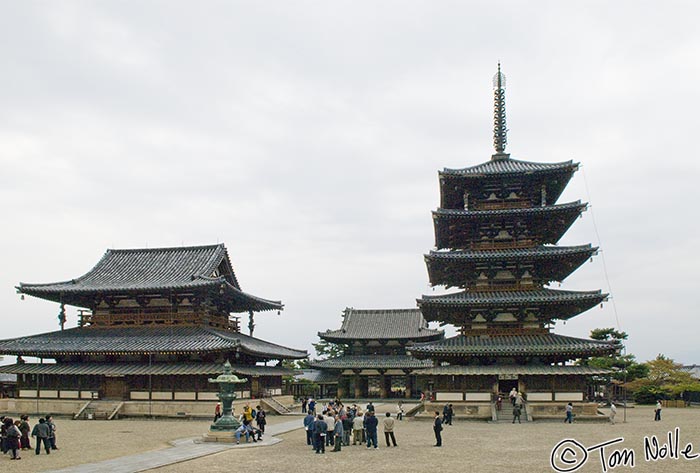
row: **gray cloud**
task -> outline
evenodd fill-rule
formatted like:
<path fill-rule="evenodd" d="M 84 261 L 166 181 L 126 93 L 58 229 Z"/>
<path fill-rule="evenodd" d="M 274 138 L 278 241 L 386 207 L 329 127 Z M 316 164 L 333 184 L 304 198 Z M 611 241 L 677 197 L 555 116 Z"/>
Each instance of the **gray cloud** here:
<path fill-rule="evenodd" d="M 21 303 L 13 288 L 20 281 L 52 281 L 75 277 L 87 271 L 108 247 L 135 247 L 226 242 L 243 288 L 262 297 L 281 298 L 287 305 L 283 315 L 259 314 L 257 336 L 307 349 L 318 331 L 339 326 L 343 307 L 412 307 L 420 295 L 429 291 L 422 255 L 434 244 L 430 211 L 439 204 L 437 171 L 443 167 L 466 167 L 489 159 L 491 152 L 491 78 L 499 58 L 508 77 L 507 101 L 510 151 L 514 158 L 546 162 L 572 159 L 583 163 L 561 200 L 591 200 L 592 208 L 567 234 L 562 243 L 597 243 L 594 215 L 615 300 L 557 327 L 559 333 L 585 337 L 591 328 L 620 324 L 630 334 L 629 351 L 646 360 L 661 352 L 687 363 L 699 361 L 700 353 L 691 334 L 699 329 L 691 294 L 698 282 L 693 257 L 700 229 L 694 216 L 700 167 L 693 151 L 698 93 L 700 37 L 695 24 L 699 8 L 693 2 L 534 2 L 138 2 L 27 2 L 0 3 L 0 48 L 4 65 L 0 81 L 0 203 L 4 222 L 1 247 L 0 302 L 6 316 L 3 337 L 55 330 L 58 307 L 31 298 Z M 564 289 L 608 289 L 600 256 L 564 282 Z"/>

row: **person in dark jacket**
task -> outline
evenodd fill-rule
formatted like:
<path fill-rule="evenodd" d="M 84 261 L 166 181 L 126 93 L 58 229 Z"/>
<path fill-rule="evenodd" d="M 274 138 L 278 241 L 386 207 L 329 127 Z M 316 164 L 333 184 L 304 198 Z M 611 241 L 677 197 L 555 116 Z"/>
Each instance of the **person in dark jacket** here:
<path fill-rule="evenodd" d="M 341 417 L 343 426 L 343 442 L 344 446 L 350 446 L 350 435 L 353 427 L 352 416 L 347 414 L 345 417 Z"/>
<path fill-rule="evenodd" d="M 443 429 L 443 424 L 439 411 L 435 411 L 435 417 L 433 427 L 434 432 L 436 440 L 436 444 L 434 446 L 438 447 L 442 447 L 442 440 L 441 433 Z"/>
<path fill-rule="evenodd" d="M 31 449 L 31 445 L 30 441 L 29 436 L 31 429 L 29 422 L 29 417 L 30 416 L 26 415 L 21 416 L 21 421 L 19 429 L 22 435 L 20 441 L 20 445 L 22 450 L 27 450 Z"/>
<path fill-rule="evenodd" d="M 256 406 L 256 422 L 258 426 L 258 427 L 262 432 L 263 433 L 265 432 L 266 420 L 266 413 L 262 407 L 260 406 Z"/>
<path fill-rule="evenodd" d="M 315 444 L 313 440 L 313 426 L 315 419 L 314 415 L 308 412 L 303 421 L 304 428 L 306 432 L 307 445 L 311 446 L 313 445 L 315 449 Z"/>
<path fill-rule="evenodd" d="M 46 422 L 44 418 L 40 418 L 39 423 L 35 425 L 32 431 L 31 436 L 36 438 L 36 445 L 35 452 L 38 456 L 40 453 L 42 442 L 44 445 L 44 447 L 47 454 L 51 454 L 51 445 L 49 440 L 50 428 Z"/>
<path fill-rule="evenodd" d="M 57 450 L 58 448 L 56 445 L 56 426 L 51 415 L 46 415 L 46 423 L 49 427 L 49 441 L 52 450 Z"/>
<path fill-rule="evenodd" d="M 373 445 L 375 449 L 378 448 L 377 434 L 378 420 L 375 415 L 373 411 L 368 411 L 365 416 L 364 423 L 364 427 L 366 432 L 367 444 L 367 448 L 369 448 Z"/>
<path fill-rule="evenodd" d="M 315 450 L 317 454 L 321 453 L 325 454 L 325 444 L 326 440 L 325 437 L 327 433 L 327 425 L 322 414 L 319 414 L 317 420 L 314 422 L 313 427 Z"/>
<path fill-rule="evenodd" d="M 19 448 L 19 441 L 21 434 L 18 428 L 14 423 L 13 419 L 9 417 L 6 417 L 3 422 L 7 439 L 6 442 L 6 447 L 8 451 L 11 451 L 12 455 L 11 460 L 18 460 L 22 458 L 17 455 Z"/>
<path fill-rule="evenodd" d="M 342 420 L 339 415 L 335 415 L 335 422 L 333 434 L 335 438 L 334 445 L 334 452 L 341 452 L 341 446 L 343 442 L 344 433 L 344 429 Z"/>

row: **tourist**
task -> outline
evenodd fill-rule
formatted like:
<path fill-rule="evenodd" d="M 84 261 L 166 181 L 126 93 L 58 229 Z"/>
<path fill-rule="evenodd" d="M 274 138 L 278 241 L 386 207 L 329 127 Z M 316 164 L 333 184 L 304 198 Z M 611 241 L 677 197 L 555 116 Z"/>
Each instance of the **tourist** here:
<path fill-rule="evenodd" d="M 256 416 L 256 422 L 258 427 L 261 431 L 263 433 L 265 432 L 266 420 L 266 413 L 263 408 L 259 405 L 257 406 L 256 407 L 257 411 Z"/>
<path fill-rule="evenodd" d="M 449 405 L 448 403 L 447 416 L 446 423 L 451 426 L 454 413 L 453 405 L 450 403 Z"/>
<path fill-rule="evenodd" d="M 502 398 L 499 393 L 496 399 L 496 407 L 497 411 L 501 411 L 502 409 Z"/>
<path fill-rule="evenodd" d="M 327 426 L 326 445 L 334 446 L 335 441 L 334 440 L 335 419 L 333 410 L 324 412 L 324 420 Z"/>
<path fill-rule="evenodd" d="M 520 420 L 521 414 L 521 405 L 516 403 L 513 407 L 513 419 L 512 423 L 514 424 L 516 420 L 516 418 L 519 424 L 521 423 L 521 418 Z"/>
<path fill-rule="evenodd" d="M 375 407 L 372 402 L 371 400 L 366 407 L 366 411 L 369 413 L 370 412 L 374 413 L 375 411 Z"/>
<path fill-rule="evenodd" d="M 35 452 L 38 456 L 40 453 L 42 442 L 46 452 L 46 454 L 50 454 L 51 446 L 49 438 L 50 430 L 49 426 L 44 418 L 40 418 L 39 423 L 34 425 L 31 435 L 32 437 L 36 437 L 36 445 Z"/>
<path fill-rule="evenodd" d="M 397 406 L 397 410 L 396 415 L 397 413 L 397 419 L 400 421 L 402 421 L 404 413 L 403 405 L 403 401 L 399 401 Z"/>
<path fill-rule="evenodd" d="M 367 442 L 367 448 L 370 448 L 370 446 L 374 446 L 375 449 L 378 448 L 377 435 L 378 420 L 374 414 L 374 411 L 370 411 L 366 413 L 364 421 L 364 426 L 366 434 Z"/>
<path fill-rule="evenodd" d="M 610 414 L 609 416 L 611 424 L 615 425 L 615 418 L 617 411 L 617 409 L 614 403 L 615 402 L 611 402 L 610 410 Z"/>
<path fill-rule="evenodd" d="M 52 415 L 47 415 L 45 419 L 47 424 L 49 428 L 49 442 L 52 450 L 57 450 L 58 448 L 56 445 L 56 426 L 53 420 Z"/>
<path fill-rule="evenodd" d="M 307 411 L 307 399 L 304 397 L 301 402 L 301 411 L 302 413 L 306 413 Z"/>
<path fill-rule="evenodd" d="M 364 430 L 364 419 L 362 411 L 357 411 L 357 415 L 353 419 L 352 427 L 353 433 L 353 445 L 360 444 L 361 446 L 364 442 L 363 436 Z"/>
<path fill-rule="evenodd" d="M 443 423 L 439 412 L 435 410 L 435 416 L 433 426 L 434 433 L 436 441 L 435 447 L 442 447 L 442 440 L 441 433 L 443 429 Z"/>
<path fill-rule="evenodd" d="M 30 441 L 29 436 L 31 429 L 29 422 L 29 416 L 24 414 L 21 418 L 21 422 L 19 428 L 22 435 L 20 440 L 21 450 L 31 450 L 31 445 Z"/>
<path fill-rule="evenodd" d="M 661 415 L 662 405 L 661 400 L 657 400 L 657 402 L 655 408 L 655 414 L 654 421 L 661 421 Z"/>
<path fill-rule="evenodd" d="M 316 401 L 312 398 L 310 398 L 308 402 L 308 412 L 312 414 L 312 415 L 316 415 L 315 409 L 316 405 Z"/>
<path fill-rule="evenodd" d="M 253 412 L 249 404 L 247 402 L 244 406 L 243 412 L 244 420 L 248 421 L 248 423 L 252 422 L 253 418 Z"/>
<path fill-rule="evenodd" d="M 515 404 L 521 407 L 521 409 L 524 403 L 524 398 L 521 392 L 518 391 L 516 394 L 515 399 Z"/>
<path fill-rule="evenodd" d="M 319 414 L 317 419 L 313 425 L 314 442 L 315 450 L 316 454 L 325 453 L 325 437 L 327 434 L 327 425 L 322 414 Z"/>
<path fill-rule="evenodd" d="M 242 424 L 236 429 L 234 433 L 236 440 L 236 444 L 240 444 L 240 439 L 242 435 L 245 435 L 246 443 L 250 442 L 249 441 L 251 432 L 249 428 L 250 424 L 248 420 L 244 420 Z"/>
<path fill-rule="evenodd" d="M 341 421 L 343 425 L 343 442 L 344 446 L 350 446 L 350 437 L 353 427 L 353 419 L 350 415 L 341 416 Z"/>
<path fill-rule="evenodd" d="M 509 398 L 511 402 L 512 405 L 515 405 L 516 401 L 517 394 L 517 390 L 514 386 L 509 393 Z"/>
<path fill-rule="evenodd" d="M 567 423 L 572 423 L 573 421 L 573 406 L 571 402 L 569 402 L 566 406 L 566 417 L 564 422 Z"/>
<path fill-rule="evenodd" d="M 443 407 L 442 413 L 442 417 L 443 425 L 446 424 L 447 424 L 448 413 L 449 405 L 447 402 Z"/>
<path fill-rule="evenodd" d="M 343 442 L 344 433 L 344 429 L 342 420 L 339 415 L 336 415 L 334 419 L 335 423 L 334 424 L 333 437 L 334 435 L 334 452 L 341 452 L 341 446 Z"/>
<path fill-rule="evenodd" d="M 219 403 L 217 403 L 215 407 L 215 409 L 214 424 L 222 416 L 221 411 L 221 404 Z"/>
<path fill-rule="evenodd" d="M 313 444 L 313 426 L 315 419 L 314 415 L 309 411 L 303 421 L 304 428 L 306 432 L 307 445 L 312 446 Z"/>
<path fill-rule="evenodd" d="M 18 428 L 14 423 L 13 419 L 9 417 L 6 417 L 3 422 L 5 429 L 6 441 L 6 445 L 7 451 L 11 451 L 12 455 L 11 460 L 18 460 L 22 458 L 17 455 L 19 448 L 19 440 L 21 436 L 21 433 Z"/>
<path fill-rule="evenodd" d="M 0 416 L 0 449 L 4 455 L 8 452 L 7 444 L 7 431 L 6 433 L 7 428 L 5 422 L 6 416 Z"/>
<path fill-rule="evenodd" d="M 389 412 L 386 412 L 385 417 L 383 420 L 383 427 L 385 438 L 387 448 L 390 447 L 390 438 L 395 448 L 397 445 L 394 433 L 394 420 L 391 416 Z"/>

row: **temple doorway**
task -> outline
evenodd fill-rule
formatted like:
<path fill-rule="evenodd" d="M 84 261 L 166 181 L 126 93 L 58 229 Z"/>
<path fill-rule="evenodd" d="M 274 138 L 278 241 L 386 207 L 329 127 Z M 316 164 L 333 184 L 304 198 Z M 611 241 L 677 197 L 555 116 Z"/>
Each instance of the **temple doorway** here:
<path fill-rule="evenodd" d="M 518 380 L 516 379 L 508 380 L 499 380 L 498 385 L 498 391 L 501 395 L 505 395 L 503 399 L 506 399 L 511 390 L 514 388 L 518 391 Z"/>

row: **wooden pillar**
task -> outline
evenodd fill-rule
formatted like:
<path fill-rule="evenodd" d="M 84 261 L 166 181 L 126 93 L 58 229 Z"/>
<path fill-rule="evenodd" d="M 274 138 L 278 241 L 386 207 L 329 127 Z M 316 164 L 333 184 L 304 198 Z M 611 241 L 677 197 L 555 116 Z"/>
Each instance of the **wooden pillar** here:
<path fill-rule="evenodd" d="M 341 375 L 338 381 L 336 397 L 339 399 L 343 399 L 344 398 L 346 393 L 345 392 L 344 385 L 348 380 Z"/>
<path fill-rule="evenodd" d="M 410 370 L 404 370 L 405 382 L 405 395 L 404 397 L 409 400 L 412 396 L 413 386 L 413 379 L 411 375 L 410 374 Z"/>
<path fill-rule="evenodd" d="M 251 377 L 251 392 L 250 394 L 251 398 L 257 398 L 260 385 L 258 376 L 255 376 Z"/>
<path fill-rule="evenodd" d="M 379 370 L 380 376 L 380 398 L 384 399 L 388 397 L 387 392 L 386 383 L 387 385 L 387 378 L 385 374 L 387 372 L 384 370 Z"/>
<path fill-rule="evenodd" d="M 361 383 L 360 370 L 354 370 L 354 395 L 355 399 L 358 399 L 364 397 L 362 396 Z"/>

